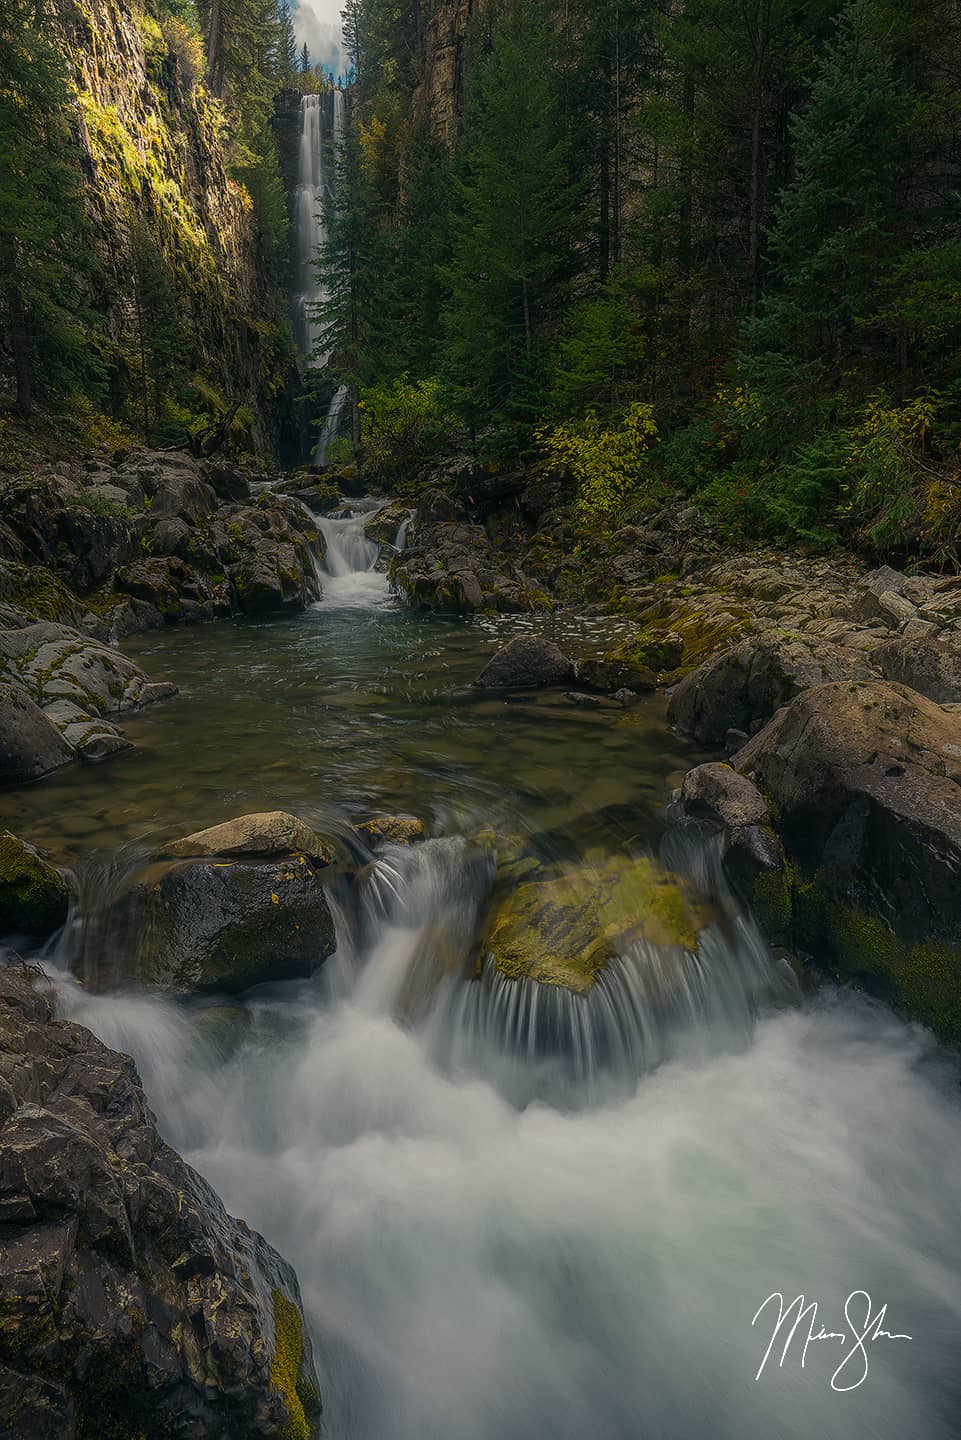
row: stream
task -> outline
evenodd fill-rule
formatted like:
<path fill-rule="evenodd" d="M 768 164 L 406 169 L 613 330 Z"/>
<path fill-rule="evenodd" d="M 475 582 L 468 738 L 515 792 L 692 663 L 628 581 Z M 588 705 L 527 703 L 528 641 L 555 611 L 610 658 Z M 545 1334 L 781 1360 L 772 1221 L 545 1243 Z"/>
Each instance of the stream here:
<path fill-rule="evenodd" d="M 102 768 L 72 767 L 9 796 L 9 824 L 75 868 L 88 894 L 162 841 L 249 811 L 288 808 L 322 831 L 381 812 L 420 815 L 434 840 L 378 852 L 358 923 L 339 913 L 338 950 L 312 979 L 262 988 L 219 1008 L 216 1025 L 202 1024 L 205 1004 L 78 986 L 55 951 L 46 957 L 65 1013 L 135 1059 L 165 1137 L 296 1266 L 313 1334 L 330 1440 L 876 1440 L 957 1437 L 961 1412 L 961 1261 L 958 1069 L 927 1034 L 850 989 L 801 994 L 731 900 L 726 925 L 694 964 L 661 975 L 651 954 L 628 954 L 609 984 L 584 997 L 445 981 L 416 1014 L 398 1002 L 424 943 L 460 953 L 469 945 L 487 883 L 469 839 L 488 828 L 559 866 L 664 843 L 663 803 L 697 755 L 667 730 L 663 700 L 645 697 L 633 708 L 579 705 L 553 693 L 510 700 L 468 688 L 495 646 L 530 625 L 582 655 L 603 644 L 606 620 L 515 617 L 462 622 L 407 613 L 390 594 L 360 506 L 322 522 L 327 549 L 323 601 L 293 619 L 144 634 L 123 647 L 154 676 L 179 683 L 181 698 L 124 723 L 137 748 Z M 780 1366 L 784 1334 L 757 1380 L 776 1314 L 756 1311 L 776 1291 L 819 1302 L 818 1325 L 848 1338 L 812 1342 L 801 1367 L 806 1320 Z M 886 1330 L 913 1338 L 865 1340 L 867 1374 L 843 1315 L 850 1294 L 866 1291 Z M 529 1038 L 547 1024 L 557 1053 Z"/>

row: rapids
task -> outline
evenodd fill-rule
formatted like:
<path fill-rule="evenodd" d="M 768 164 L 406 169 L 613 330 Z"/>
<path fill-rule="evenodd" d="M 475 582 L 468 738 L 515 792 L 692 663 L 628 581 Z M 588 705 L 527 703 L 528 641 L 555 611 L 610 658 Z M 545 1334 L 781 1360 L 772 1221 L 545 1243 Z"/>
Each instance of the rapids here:
<path fill-rule="evenodd" d="M 63 1012 L 135 1058 L 165 1135 L 216 1187 L 230 1210 L 262 1231 L 296 1266 L 313 1332 L 325 1399 L 325 1434 L 340 1440 L 877 1440 L 947 1440 L 960 1430 L 961 1160 L 957 1069 L 924 1032 L 850 990 L 801 996 L 731 899 L 695 957 L 630 946 L 594 995 L 576 996 L 493 978 L 467 982 L 444 961 L 470 950 L 491 878 L 491 859 L 469 839 L 486 825 L 514 835 L 560 870 L 600 851 L 660 844 L 659 806 L 691 754 L 667 734 L 658 700 L 621 713 L 533 698 L 516 704 L 463 691 L 500 630 L 410 617 L 395 607 L 363 533 L 365 506 L 325 521 L 325 599 L 297 620 L 143 638 L 153 671 L 186 682 L 178 712 L 139 721 L 141 749 L 90 783 L 79 769 L 16 797 L 36 830 L 87 817 L 71 842 L 101 878 L 116 856 L 243 809 L 289 807 L 317 824 L 349 819 L 351 806 L 414 809 L 441 839 L 381 852 L 356 892 L 335 892 L 339 949 L 312 980 L 264 988 L 239 1000 L 170 1001 L 121 988 L 100 994 L 79 987 L 55 952 L 46 956 Z M 868 1344 L 869 1374 L 848 1394 L 829 1383 L 844 1352 L 837 1341 L 813 1343 L 801 1368 L 801 1340 L 755 1379 L 771 1331 L 751 1319 L 772 1291 L 819 1301 L 825 1329 L 843 1331 L 845 1297 L 859 1289 L 887 1308 L 886 1328 L 914 1338 Z"/>

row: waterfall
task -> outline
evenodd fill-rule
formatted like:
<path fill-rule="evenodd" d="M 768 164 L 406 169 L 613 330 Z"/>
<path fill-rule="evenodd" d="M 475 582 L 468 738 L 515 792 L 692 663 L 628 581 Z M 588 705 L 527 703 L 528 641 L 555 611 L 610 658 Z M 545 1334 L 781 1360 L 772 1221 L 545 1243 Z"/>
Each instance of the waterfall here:
<path fill-rule="evenodd" d="M 372 499 L 358 500 L 329 515 L 313 517 L 324 539 L 326 557 L 321 578 L 323 596 L 322 605 L 329 608 L 369 609 L 382 607 L 392 603 L 386 574 L 377 567 L 380 556 L 380 546 L 366 536 L 366 526 L 376 512 L 388 502 Z"/>
<path fill-rule="evenodd" d="M 296 255 L 296 290 L 292 301 L 296 341 L 305 359 L 321 370 L 327 365 L 330 354 L 317 352 L 324 329 L 317 313 L 329 299 L 329 289 L 318 276 L 315 266 L 319 253 L 327 240 L 325 204 L 333 197 L 336 183 L 336 160 L 346 118 L 346 98 L 343 90 L 336 88 L 331 92 L 302 97 L 297 189 L 295 201 Z M 348 396 L 347 387 L 339 386 L 331 399 L 314 454 L 315 463 L 324 465 L 330 444 L 336 437 Z"/>

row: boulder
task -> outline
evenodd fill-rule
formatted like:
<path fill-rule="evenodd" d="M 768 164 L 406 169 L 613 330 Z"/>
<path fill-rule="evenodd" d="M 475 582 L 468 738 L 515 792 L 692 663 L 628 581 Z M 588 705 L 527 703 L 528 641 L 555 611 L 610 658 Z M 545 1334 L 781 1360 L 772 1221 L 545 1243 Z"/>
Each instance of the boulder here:
<path fill-rule="evenodd" d="M 555 643 L 543 637 L 530 635 L 519 635 L 512 639 L 495 653 L 475 682 L 477 686 L 487 689 L 512 689 L 541 688 L 565 685 L 575 678 L 575 668 L 571 659 L 563 653 Z"/>
<path fill-rule="evenodd" d="M 721 861 L 727 880 L 742 899 L 752 906 L 766 934 L 782 936 L 790 918 L 789 883 L 783 846 L 774 831 L 768 802 L 752 782 L 727 764 L 711 762 L 694 768 L 684 777 L 679 798 L 679 812 L 690 819 L 706 823 L 721 832 Z"/>
<path fill-rule="evenodd" d="M 225 859 L 171 861 L 146 868 L 131 891 L 116 902 L 116 915 L 106 926 L 120 952 L 119 967 L 130 968 L 123 951 L 132 957 L 133 971 L 141 983 L 174 992 L 213 991 L 236 994 L 258 983 L 303 978 L 313 973 L 336 948 L 334 925 L 319 866 L 302 853 L 265 863 Z"/>
<path fill-rule="evenodd" d="M 34 779 L 51 772 L 75 758 L 74 749 L 64 738 L 54 723 L 43 712 L 19 684 L 0 683 L 0 785 L 15 784 Z"/>
<path fill-rule="evenodd" d="M 0 934 L 50 935 L 66 921 L 69 895 L 64 879 L 54 867 L 42 858 L 34 848 L 6 830 L 0 832 Z"/>
<path fill-rule="evenodd" d="M 627 946 L 640 939 L 656 946 L 695 950 L 698 932 L 707 922 L 707 913 L 682 881 L 665 873 L 652 859 L 613 857 L 603 866 L 578 870 L 553 878 L 512 881 L 495 908 L 483 946 L 498 973 L 512 980 L 530 980 L 580 993 L 591 990 L 601 970 Z"/>
<path fill-rule="evenodd" d="M 274 811 L 245 815 L 195 833 L 166 845 L 161 853 L 171 858 L 199 858 L 245 856 L 252 857 L 305 856 L 323 865 L 333 862 L 334 853 L 330 843 L 297 817 L 285 812 Z"/>
<path fill-rule="evenodd" d="M 710 762 L 694 768 L 684 777 L 681 789 L 681 800 L 685 813 L 694 818 L 705 818 L 721 826 L 733 828 L 765 823 L 769 818 L 768 806 L 763 796 L 753 783 L 729 765 L 718 762 Z"/>
<path fill-rule="evenodd" d="M 599 691 L 612 694 L 623 689 L 635 693 L 655 690 L 657 683 L 657 667 L 652 665 L 649 646 L 629 635 L 599 657 L 593 657 L 581 662 L 577 670 L 578 679 L 582 684 Z M 678 646 L 676 663 L 680 656 L 680 646 Z"/>
<path fill-rule="evenodd" d="M 669 722 L 679 731 L 708 746 L 720 746 L 731 729 L 753 734 L 783 705 L 808 688 L 844 678 L 869 679 L 876 674 L 865 658 L 828 642 L 810 643 L 798 636 L 769 632 L 744 642 L 704 662 L 681 681 L 673 693 L 668 712 Z"/>
<path fill-rule="evenodd" d="M 902 638 L 889 640 L 871 652 L 871 659 L 885 679 L 908 686 L 939 704 L 961 702 L 961 649 L 930 638 L 910 637 L 905 634 Z"/>
<path fill-rule="evenodd" d="M 882 682 L 844 682 L 815 687 L 798 696 L 735 756 L 736 769 L 753 780 L 777 808 L 780 835 L 802 878 L 795 899 L 795 928 L 800 941 L 843 968 L 872 981 L 945 1036 L 961 1037 L 961 719 L 905 686 Z"/>
<path fill-rule="evenodd" d="M 376 817 L 355 826 L 355 830 L 368 845 L 375 846 L 386 843 L 406 845 L 424 839 L 426 835 L 426 829 L 423 821 L 416 817 L 405 815 L 386 815 Z"/>
<path fill-rule="evenodd" d="M 30 972 L 7 966 L 0 971 L 0 1211 L 5 1236 L 0 1255 L 0 1434 L 43 1440 L 72 1440 L 76 1436 L 190 1436 L 197 1440 L 314 1440 L 320 1427 L 318 1386 L 295 1273 L 261 1236 L 228 1214 L 211 1187 L 160 1138 L 132 1060 L 108 1049 L 82 1027 L 54 1019 L 51 1001 L 32 987 Z"/>

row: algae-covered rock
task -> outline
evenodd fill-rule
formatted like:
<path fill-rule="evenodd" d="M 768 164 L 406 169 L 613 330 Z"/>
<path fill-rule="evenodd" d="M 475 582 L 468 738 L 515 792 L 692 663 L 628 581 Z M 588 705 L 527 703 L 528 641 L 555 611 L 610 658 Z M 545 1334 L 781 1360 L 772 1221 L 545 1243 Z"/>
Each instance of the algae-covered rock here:
<path fill-rule="evenodd" d="M 0 831 L 0 933 L 45 936 L 59 928 L 66 919 L 69 897 L 64 879 L 54 867 L 42 858 L 34 848 L 8 831 Z"/>
<path fill-rule="evenodd" d="M 634 635 L 624 639 L 601 656 L 584 660 L 578 667 L 578 681 L 593 689 L 607 693 L 615 693 L 623 688 L 635 693 L 654 690 L 657 684 L 657 666 L 653 664 L 648 647 Z"/>
<path fill-rule="evenodd" d="M 612 858 L 599 867 L 580 869 L 554 878 L 522 881 L 496 906 L 484 945 L 499 972 L 511 978 L 561 986 L 578 993 L 590 990 L 603 967 L 633 941 L 643 939 L 657 946 L 696 949 L 698 932 L 707 922 L 708 914 L 681 880 L 666 873 L 653 859 Z"/>
<path fill-rule="evenodd" d="M 417 817 L 406 815 L 386 815 L 375 817 L 354 827 L 367 844 L 374 846 L 386 843 L 407 844 L 424 839 L 426 835 L 426 829 L 423 821 Z"/>

